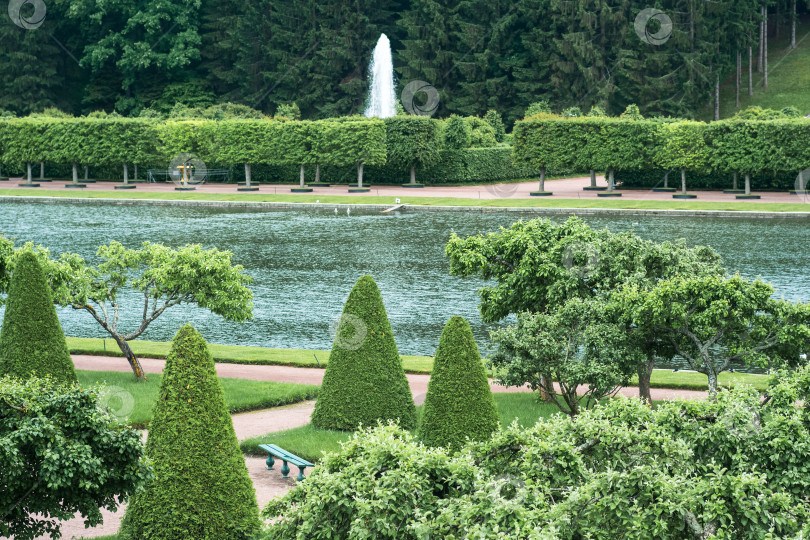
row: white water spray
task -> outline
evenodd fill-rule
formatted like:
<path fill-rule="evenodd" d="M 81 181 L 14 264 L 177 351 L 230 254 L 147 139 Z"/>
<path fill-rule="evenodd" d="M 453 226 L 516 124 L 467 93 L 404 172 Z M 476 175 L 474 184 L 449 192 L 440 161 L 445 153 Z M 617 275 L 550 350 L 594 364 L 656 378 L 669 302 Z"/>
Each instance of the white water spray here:
<path fill-rule="evenodd" d="M 384 118 L 396 116 L 396 97 L 390 41 L 385 34 L 381 34 L 373 53 L 369 68 L 370 78 L 369 97 L 367 109 L 364 113 L 364 117 L 375 117 Z"/>

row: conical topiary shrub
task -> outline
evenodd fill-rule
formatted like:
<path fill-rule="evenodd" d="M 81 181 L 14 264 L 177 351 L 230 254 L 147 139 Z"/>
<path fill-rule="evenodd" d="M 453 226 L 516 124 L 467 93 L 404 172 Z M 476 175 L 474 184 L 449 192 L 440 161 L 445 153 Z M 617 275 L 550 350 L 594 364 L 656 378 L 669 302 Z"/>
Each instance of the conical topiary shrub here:
<path fill-rule="evenodd" d="M 187 324 L 178 331 L 166 360 L 161 387 L 149 428 L 146 451 L 154 466 L 154 477 L 130 502 L 121 530 L 125 538 L 149 540 L 173 540 L 189 538 L 200 540 L 218 540 L 247 539 L 259 531 L 260 523 L 255 492 L 235 435 L 231 418 L 225 405 L 224 396 L 206 340 L 191 325 Z"/>
<path fill-rule="evenodd" d="M 75 370 L 52 299 L 51 292 L 43 271 L 33 253 L 28 251 L 21 254 L 16 264 L 10 281 L 6 309 L 0 334 L 0 375 L 6 374 L 25 379 L 34 376 L 43 377 L 48 375 L 61 382 L 70 383 L 78 381 Z"/>
<path fill-rule="evenodd" d="M 462 316 L 452 316 L 444 327 L 435 356 L 434 363 L 424 406 L 424 413 L 419 433 L 421 439 L 426 445 L 456 449 L 462 446 L 467 438 L 474 440 L 487 440 L 498 427 L 499 418 L 483 364 L 469 324 Z"/>
<path fill-rule="evenodd" d="M 312 424 L 318 428 L 338 430 L 353 430 L 361 426 L 375 425 L 378 421 L 398 420 L 400 425 L 406 429 L 416 428 L 416 416 L 414 403 L 379 290 L 372 277 L 366 274 L 358 280 L 349 295 L 342 314 L 312 418 Z"/>

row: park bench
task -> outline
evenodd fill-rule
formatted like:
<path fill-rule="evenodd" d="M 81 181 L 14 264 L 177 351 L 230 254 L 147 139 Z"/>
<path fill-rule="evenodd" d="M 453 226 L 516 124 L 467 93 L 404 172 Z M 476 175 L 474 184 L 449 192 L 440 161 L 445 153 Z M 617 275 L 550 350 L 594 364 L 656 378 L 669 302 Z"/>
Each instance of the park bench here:
<path fill-rule="evenodd" d="M 262 444 L 258 447 L 267 452 L 268 456 L 266 462 L 267 470 L 273 470 L 275 462 L 274 457 L 283 461 L 283 465 L 280 470 L 283 478 L 287 478 L 290 471 L 288 462 L 299 468 L 299 474 L 296 478 L 297 482 L 305 480 L 304 471 L 307 467 L 314 467 L 314 464 L 295 455 L 288 452 L 274 444 Z"/>

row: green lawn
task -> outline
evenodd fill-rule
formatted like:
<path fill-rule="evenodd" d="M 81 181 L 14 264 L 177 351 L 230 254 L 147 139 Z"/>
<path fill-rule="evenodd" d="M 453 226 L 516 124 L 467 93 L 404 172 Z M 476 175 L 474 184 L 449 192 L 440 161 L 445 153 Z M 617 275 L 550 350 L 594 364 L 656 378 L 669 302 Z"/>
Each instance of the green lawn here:
<path fill-rule="evenodd" d="M 317 350 L 279 349 L 208 344 L 216 362 L 226 363 L 266 365 L 286 365 L 298 367 L 325 367 L 329 358 L 329 351 Z M 669 388 L 703 390 L 707 389 L 706 376 L 695 372 L 664 370 L 653 371 L 651 386 L 657 388 Z M 67 337 L 70 353 L 79 354 L 121 356 L 120 351 L 112 340 Z M 137 356 L 148 358 L 165 358 L 172 343 L 135 340 L 129 343 Z M 767 384 L 767 376 L 738 373 L 722 373 L 719 378 L 722 385 L 727 385 L 739 380 L 763 390 Z M 409 373 L 431 373 L 434 358 L 425 356 L 402 356 L 404 370 Z M 635 377 L 631 384 L 637 384 Z"/>
<path fill-rule="evenodd" d="M 81 386 L 105 384 L 109 387 L 116 387 L 109 398 L 108 406 L 115 412 L 124 413 L 129 410 L 128 419 L 131 424 L 137 427 L 145 427 L 151 419 L 153 409 L 163 376 L 159 374 L 151 374 L 146 382 L 136 380 L 131 373 L 121 372 L 93 371 L 76 370 Z M 230 378 L 220 378 L 224 393 L 227 407 L 231 413 L 262 409 L 290 404 L 316 398 L 319 386 Z"/>
<path fill-rule="evenodd" d="M 748 97 L 748 60 L 745 54 L 743 62 L 743 82 L 741 92 L 741 108 L 745 109 L 749 106 L 760 106 L 764 108 L 781 109 L 788 106 L 793 106 L 799 109 L 803 115 L 810 113 L 810 49 L 810 32 L 807 24 L 800 24 L 797 29 L 797 48 L 789 51 L 789 29 L 785 29 L 784 39 L 777 40 L 769 40 L 769 64 L 768 89 L 762 86 L 763 75 L 755 71 L 753 79 L 754 97 Z M 735 88 L 733 75 L 721 90 L 721 103 L 720 118 L 732 117 L 735 112 Z M 704 120 L 712 119 L 713 109 L 706 109 L 701 115 Z"/>
<path fill-rule="evenodd" d="M 258 448 L 259 444 L 270 443 L 275 444 L 305 459 L 315 462 L 319 460 L 324 452 L 332 452 L 340 450 L 340 444 L 351 436 L 351 432 L 346 432 L 318 429 L 308 424 L 300 427 L 247 439 L 240 444 L 243 453 L 254 455 L 267 455 Z M 534 425 L 539 418 L 548 416 L 560 410 L 556 406 L 538 402 L 536 393 L 510 393 L 508 394 L 494 394 L 502 426 L 507 426 L 517 419 L 520 426 L 528 427 Z M 419 406 L 416 411 L 420 422 L 424 406 Z"/>
<path fill-rule="evenodd" d="M 807 212 L 807 205 L 800 202 L 789 203 L 737 202 L 733 200 L 717 202 L 664 199 L 659 200 L 595 199 L 560 199 L 538 198 L 514 199 L 487 199 L 444 197 L 406 197 L 399 195 L 401 202 L 413 205 L 442 206 L 516 207 L 523 208 L 591 208 L 664 210 L 669 209 L 688 210 L 795 212 Z M 223 194 L 188 192 L 92 192 L 77 193 L 66 190 L 62 191 L 27 189 L 0 189 L 0 196 L 31 196 L 158 200 L 179 200 L 306 203 L 341 204 L 394 204 L 393 197 L 387 196 L 312 195 L 300 194 L 239 194 L 235 191 L 231 194 Z"/>

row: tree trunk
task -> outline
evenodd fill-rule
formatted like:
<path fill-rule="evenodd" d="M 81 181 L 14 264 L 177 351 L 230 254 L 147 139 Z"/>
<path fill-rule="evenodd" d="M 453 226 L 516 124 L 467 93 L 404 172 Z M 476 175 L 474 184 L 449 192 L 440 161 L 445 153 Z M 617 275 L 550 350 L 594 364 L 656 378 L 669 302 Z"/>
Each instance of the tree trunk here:
<path fill-rule="evenodd" d="M 749 44 L 748 49 L 748 57 L 749 61 L 748 70 L 748 95 L 753 97 L 753 63 L 752 52 L 752 48 Z"/>
<path fill-rule="evenodd" d="M 668 187 L 668 178 L 670 171 L 666 171 L 664 177 L 664 186 L 663 186 L 666 190 Z"/>
<path fill-rule="evenodd" d="M 742 62 L 741 58 L 742 54 L 738 48 L 737 52 L 736 79 L 736 93 L 735 108 L 739 110 L 740 104 L 740 98 L 741 78 Z"/>
<path fill-rule="evenodd" d="M 358 180 L 357 185 L 358 183 L 358 188 L 362 188 L 363 174 L 363 165 L 365 165 L 361 162 L 362 163 L 358 163 L 357 169 L 358 173 Z"/>
<path fill-rule="evenodd" d="M 410 170 L 410 183 L 412 184 L 416 184 L 415 164 L 412 164 Z"/>
<path fill-rule="evenodd" d="M 320 181 L 320 165 L 318 164 L 316 164 L 315 179 L 315 183 L 319 183 Z"/>
<path fill-rule="evenodd" d="M 609 192 L 613 192 L 615 187 L 614 176 L 614 168 L 610 166 L 608 176 L 609 174 L 608 183 L 608 190 Z"/>
<path fill-rule="evenodd" d="M 551 394 L 547 391 L 546 386 L 547 382 L 546 378 L 542 375 L 540 375 L 540 399 L 544 402 L 551 402 L 552 398 Z"/>
<path fill-rule="evenodd" d="M 300 168 L 300 173 L 299 177 L 300 185 L 301 188 L 305 187 L 305 165 L 301 163 Z"/>
<path fill-rule="evenodd" d="M 136 378 L 146 381 L 147 378 L 139 361 L 132 351 L 127 342 L 120 336 L 116 334 L 111 334 L 113 338 L 126 358 Z"/>
<path fill-rule="evenodd" d="M 89 177 L 89 165 L 87 164 L 85 164 L 84 169 L 84 178 L 86 181 Z"/>
<path fill-rule="evenodd" d="M 750 195 L 750 174 L 746 172 L 745 179 L 745 195 Z"/>
<path fill-rule="evenodd" d="M 78 174 L 77 163 L 73 161 L 72 166 L 72 180 L 74 184 L 78 184 Z"/>
<path fill-rule="evenodd" d="M 720 103 L 720 88 L 719 71 L 716 76 L 716 81 L 714 95 L 714 120 L 717 121 L 719 120 Z"/>
<path fill-rule="evenodd" d="M 763 37 L 764 21 L 761 20 L 759 27 L 759 48 L 757 70 L 758 72 L 762 73 L 763 61 L 763 51 L 764 41 Z M 759 14 L 762 15 L 762 11 L 762 7 Z"/>
<path fill-rule="evenodd" d="M 44 161 L 41 161 L 40 164 L 40 179 L 44 179 L 45 178 L 44 173 Z"/>
<path fill-rule="evenodd" d="M 245 163 L 245 171 L 246 187 L 250 187 L 251 183 L 251 166 L 249 163 Z"/>
<path fill-rule="evenodd" d="M 716 400 L 718 389 L 718 379 L 716 374 L 713 369 L 709 368 L 707 371 L 708 397 L 713 400 Z"/>
<path fill-rule="evenodd" d="M 125 162 L 123 165 L 123 181 L 124 185 L 128 185 L 128 166 Z"/>
<path fill-rule="evenodd" d="M 735 172 L 733 174 L 733 190 L 737 190 L 738 188 L 738 174 L 739 173 Z"/>
<path fill-rule="evenodd" d="M 138 165 L 136 162 L 134 165 L 134 181 L 137 182 L 138 180 Z"/>
<path fill-rule="evenodd" d="M 652 402 L 650 385 L 651 375 L 654 365 L 654 356 L 649 355 L 646 361 L 638 365 L 637 371 L 639 382 L 639 397 L 646 405 L 651 406 Z"/>
<path fill-rule="evenodd" d="M 790 49 L 796 49 L 796 29 L 797 7 L 797 0 L 792 0 L 791 29 L 791 40 Z"/>
<path fill-rule="evenodd" d="M 32 183 L 32 170 L 31 163 L 27 163 L 27 181 L 29 184 Z"/>
<path fill-rule="evenodd" d="M 780 37 L 780 14 L 781 16 L 780 9 L 780 3 L 782 2 L 776 2 L 775 28 L 775 38 L 777 41 Z"/>
<path fill-rule="evenodd" d="M 595 189 L 596 185 L 596 178 L 595 171 L 594 169 L 590 169 L 590 187 Z"/>
<path fill-rule="evenodd" d="M 546 168 L 545 167 L 541 167 L 540 171 L 539 188 L 539 192 L 542 192 L 541 193 L 545 191 L 544 187 L 545 179 Z"/>
<path fill-rule="evenodd" d="M 764 19 L 763 26 L 763 87 L 766 88 L 768 87 L 768 28 L 767 11 L 767 7 L 762 7 Z"/>
<path fill-rule="evenodd" d="M 685 168 L 681 167 L 681 181 L 682 193 L 686 195 L 686 175 Z"/>

